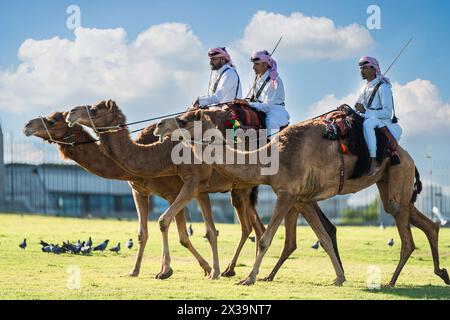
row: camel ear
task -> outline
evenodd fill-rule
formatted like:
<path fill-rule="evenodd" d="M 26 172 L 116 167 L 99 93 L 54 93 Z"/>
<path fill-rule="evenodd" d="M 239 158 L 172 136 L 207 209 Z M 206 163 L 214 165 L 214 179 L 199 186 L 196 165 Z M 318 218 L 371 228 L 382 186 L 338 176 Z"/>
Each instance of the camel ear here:
<path fill-rule="evenodd" d="M 106 106 L 110 109 L 115 108 L 117 107 L 116 102 L 110 99 L 108 101 L 107 99 Z"/>

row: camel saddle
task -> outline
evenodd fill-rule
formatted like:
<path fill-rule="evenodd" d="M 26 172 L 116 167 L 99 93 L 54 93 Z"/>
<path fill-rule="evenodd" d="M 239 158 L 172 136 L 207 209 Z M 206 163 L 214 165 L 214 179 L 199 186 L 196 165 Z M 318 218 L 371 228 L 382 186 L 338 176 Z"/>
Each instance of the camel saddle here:
<path fill-rule="evenodd" d="M 363 128 L 364 118 L 359 115 L 349 107 L 348 108 L 337 110 L 320 117 L 320 120 L 324 127 L 323 137 L 332 140 L 346 140 L 348 145 L 344 148 L 341 147 L 341 151 L 345 153 L 347 149 L 352 153 L 358 156 L 358 159 L 350 179 L 356 179 L 366 173 L 370 167 L 368 147 L 364 138 Z M 388 157 L 391 161 L 391 165 L 396 165 L 400 163 L 397 151 L 398 146 L 397 142 L 387 127 L 384 127 L 375 129 L 377 141 L 377 162 L 381 163 L 384 158 Z"/>
<path fill-rule="evenodd" d="M 257 130 L 266 128 L 266 114 L 263 112 L 255 109 L 249 106 L 234 104 L 228 104 L 227 106 L 229 107 L 232 113 L 240 123 L 240 127 L 245 130 L 251 128 Z"/>

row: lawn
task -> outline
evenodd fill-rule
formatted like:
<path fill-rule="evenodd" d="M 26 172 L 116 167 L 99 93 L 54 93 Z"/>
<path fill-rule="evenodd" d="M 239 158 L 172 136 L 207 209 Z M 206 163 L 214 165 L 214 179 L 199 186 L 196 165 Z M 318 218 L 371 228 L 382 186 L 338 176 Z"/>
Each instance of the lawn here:
<path fill-rule="evenodd" d="M 171 279 L 157 280 L 153 277 L 160 269 L 161 239 L 157 222 L 149 222 L 149 238 L 139 278 L 132 278 L 124 276 L 132 269 L 137 248 L 137 221 L 62 218 L 24 215 L 0 214 L 0 299 L 229 299 L 233 300 L 246 299 L 254 300 L 261 299 L 450 299 L 450 287 L 434 274 L 431 254 L 425 235 L 419 230 L 413 227 L 413 234 L 417 248 L 403 270 L 394 289 L 368 289 L 368 283 L 380 279 L 382 283 L 387 283 L 397 264 L 400 250 L 400 242 L 396 228 L 390 227 L 383 230 L 377 227 L 338 227 L 338 242 L 347 280 L 342 288 L 330 285 L 335 276 L 330 260 L 322 248 L 315 250 L 310 247 L 317 239 L 309 227 L 298 227 L 298 248 L 286 262 L 272 283 L 259 281 L 252 287 L 235 286 L 237 281 L 246 277 L 253 263 L 255 250 L 254 242 L 247 242 L 239 259 L 235 277 L 212 281 L 205 278 L 198 264 L 188 251 L 178 243 L 175 223 L 171 224 L 170 243 L 173 273 Z M 96 244 L 110 238 L 110 247 L 121 241 L 122 251 L 118 254 L 108 251 L 101 253 L 95 252 L 90 256 L 83 256 L 66 254 L 56 255 L 41 252 L 40 239 L 50 242 L 85 240 L 90 236 Z M 220 232 L 218 237 L 221 272 L 225 269 L 239 239 L 240 229 L 238 225 L 220 224 L 216 226 Z M 275 264 L 283 244 L 285 228 L 281 227 L 265 258 L 258 279 L 266 276 Z M 194 223 L 191 242 L 209 262 L 211 254 L 202 223 Z M 441 267 L 450 268 L 450 229 L 441 229 L 440 242 Z M 132 237 L 136 244 L 131 250 L 125 249 L 125 242 Z M 29 245 L 25 250 L 19 249 L 19 243 L 26 237 Z M 395 244 L 391 247 L 386 244 L 392 237 Z"/>

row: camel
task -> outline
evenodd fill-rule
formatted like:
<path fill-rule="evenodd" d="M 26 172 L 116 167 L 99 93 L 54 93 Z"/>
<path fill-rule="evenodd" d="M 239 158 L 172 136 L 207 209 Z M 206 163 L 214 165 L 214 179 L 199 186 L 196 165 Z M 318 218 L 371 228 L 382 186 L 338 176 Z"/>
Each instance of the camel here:
<path fill-rule="evenodd" d="M 394 216 L 402 244 L 399 263 L 386 287 L 393 287 L 409 257 L 415 249 L 410 227 L 410 223 L 422 230 L 428 238 L 432 253 L 435 273 L 448 285 L 450 282 L 447 270 L 440 268 L 438 246 L 439 225 L 430 220 L 414 206 L 413 202 L 419 190 L 415 190 L 414 178 L 419 179 L 412 157 L 402 147 L 398 148 L 401 164 L 392 167 L 385 158 L 374 176 L 365 176 L 355 179 L 350 179 L 357 157 L 349 153 L 342 155 L 344 166 L 344 185 L 339 191 L 340 179 L 339 168 L 341 163 L 337 141 L 326 140 L 322 136 L 322 126 L 319 120 L 312 119 L 290 126 L 279 133 L 277 139 L 272 139 L 266 146 L 250 152 L 240 151 L 225 146 L 235 159 L 239 156 L 248 159 L 256 153 L 264 151 L 269 155 L 273 146 L 277 149 L 279 156 L 279 171 L 273 175 L 261 175 L 262 164 L 244 164 L 212 163 L 214 169 L 238 183 L 253 185 L 265 184 L 270 185 L 277 195 L 275 210 L 266 230 L 260 239 L 258 252 L 252 271 L 240 284 L 245 285 L 254 284 L 264 256 L 282 220 L 290 217 L 300 211 L 308 221 L 318 221 L 313 209 L 317 201 L 324 200 L 338 194 L 355 193 L 376 183 L 386 212 Z M 184 114 L 178 117 L 164 120 L 158 124 L 158 131 L 163 138 L 169 136 L 177 129 L 186 129 L 192 135 L 195 122 L 200 120 L 203 129 L 218 129 L 219 135 L 223 137 L 225 119 L 230 118 L 230 111 L 225 108 L 217 110 L 199 110 Z M 331 259 L 337 277 L 334 283 L 340 286 L 345 280 L 344 271 L 333 249 L 332 242 L 329 235 L 319 222 L 311 226 L 318 237 L 321 244 Z M 202 155 L 199 150 L 191 145 L 193 151 L 197 158 L 201 159 Z M 226 145 L 222 137 L 222 142 L 218 144 Z"/>
<path fill-rule="evenodd" d="M 250 189 L 248 185 L 225 178 L 214 170 L 210 166 L 186 164 L 175 165 L 171 160 L 171 152 L 176 143 L 167 139 L 162 142 L 148 145 L 137 144 L 130 139 L 128 130 L 125 126 L 126 120 L 125 116 L 114 101 L 110 100 L 100 102 L 93 106 L 80 106 L 72 109 L 66 119 L 69 125 L 77 123 L 90 127 L 99 133 L 102 148 L 105 153 L 128 171 L 140 176 L 151 177 L 167 175 L 178 175 L 184 182 L 183 187 L 175 200 L 170 207 L 159 219 L 160 228 L 163 240 L 162 270 L 170 270 L 170 253 L 168 241 L 168 228 L 172 219 L 190 200 L 194 196 L 200 192 L 211 192 L 224 191 L 232 189 L 232 193 L 243 188 L 248 193 Z M 333 248 L 338 256 L 335 228 L 321 211 L 315 215 L 319 217 L 333 242 Z M 259 222 L 256 211 L 250 210 L 250 219 L 255 230 L 257 242 L 264 230 L 264 226 Z M 207 235 L 210 240 L 216 243 L 215 234 Z M 288 251 L 295 251 L 295 239 L 293 245 L 288 247 Z M 289 256 L 290 252 L 283 252 L 285 256 Z M 240 242 L 238 249 L 242 248 Z M 312 225 L 316 221 L 310 221 Z"/>
<path fill-rule="evenodd" d="M 139 219 L 138 250 L 134 266 L 128 275 L 134 277 L 139 275 L 144 251 L 148 238 L 148 223 L 149 195 L 154 194 L 158 195 L 172 203 L 182 186 L 182 180 L 176 176 L 172 176 L 156 178 L 143 178 L 132 174 L 124 170 L 102 152 L 91 135 L 84 131 L 78 124 L 70 128 L 65 120 L 68 113 L 56 112 L 45 118 L 37 118 L 28 122 L 24 129 L 25 135 L 29 136 L 34 135 L 50 142 L 55 142 L 62 158 L 73 160 L 87 171 L 104 178 L 129 181 L 132 191 Z M 241 241 L 228 267 L 223 276 L 231 276 L 235 274 L 234 268 L 243 245 L 252 230 L 252 224 L 246 213 L 248 206 L 254 207 L 257 195 L 253 192 L 250 197 L 237 189 L 232 195 L 232 200 L 242 228 Z M 179 214 L 175 216 L 180 243 L 190 251 L 198 261 L 204 271 L 205 275 L 210 275 L 212 270 L 207 261 L 194 249 L 186 230 L 185 214 Z M 156 125 L 150 125 L 137 138 L 136 143 L 149 144 L 157 140 L 153 133 Z M 197 197 L 203 213 L 207 212 L 209 204 L 208 194 L 199 193 Z M 170 272 L 163 274 L 161 272 L 156 275 L 157 280 L 170 276 Z M 73 145 L 64 143 L 76 143 Z"/>
<path fill-rule="evenodd" d="M 171 151 L 176 143 L 169 140 L 148 145 L 137 144 L 130 139 L 128 129 L 123 125 L 127 122 L 125 116 L 114 101 L 109 100 L 100 102 L 93 106 L 80 106 L 71 110 L 65 120 L 71 125 L 78 123 L 90 127 L 99 133 L 100 139 L 100 146 L 106 154 L 127 171 L 140 176 L 151 177 L 166 175 L 177 175 L 184 181 L 184 185 L 176 199 L 171 206 L 159 219 L 163 240 L 162 270 L 170 270 L 170 254 L 167 231 L 171 220 L 197 192 L 210 192 L 225 191 L 231 189 L 233 193 L 240 189 L 249 190 L 247 185 L 227 179 L 220 175 L 209 166 L 201 165 L 175 165 L 170 158 Z M 339 255 L 337 248 L 336 228 L 319 209 L 316 213 L 333 242 L 333 249 L 340 262 Z M 257 214 L 253 209 L 249 217 L 255 230 L 257 242 L 264 231 L 264 227 L 257 218 Z M 296 247 L 295 237 L 283 250 L 282 256 L 287 258 Z M 212 241 L 216 241 L 213 233 L 207 237 Z M 267 277 L 268 282 L 272 279 L 276 272 L 274 267 L 274 275 Z M 241 250 L 242 239 L 237 248 Z M 309 220 L 310 225 L 317 222 Z M 296 226 L 296 221 L 292 221 L 292 225 Z M 230 264 L 236 263 L 233 259 Z"/>

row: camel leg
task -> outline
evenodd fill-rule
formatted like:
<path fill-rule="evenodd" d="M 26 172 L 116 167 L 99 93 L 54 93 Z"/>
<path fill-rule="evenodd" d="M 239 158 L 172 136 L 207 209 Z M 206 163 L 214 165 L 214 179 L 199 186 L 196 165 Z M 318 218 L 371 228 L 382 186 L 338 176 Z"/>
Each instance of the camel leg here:
<path fill-rule="evenodd" d="M 289 212 L 285 218 L 285 242 L 280 256 L 278 261 L 273 269 L 269 275 L 262 280 L 264 281 L 272 281 L 280 268 L 290 255 L 295 251 L 297 247 L 296 238 L 297 225 L 298 213 L 295 208 Z"/>
<path fill-rule="evenodd" d="M 209 275 L 209 278 L 214 280 L 219 278 L 220 274 L 220 270 L 218 253 L 217 240 L 217 230 L 216 230 L 212 214 L 211 205 L 208 193 L 202 193 L 197 196 L 198 202 L 201 208 L 205 224 L 207 238 L 211 246 L 212 256 L 213 260 L 213 264 L 212 269 Z"/>
<path fill-rule="evenodd" d="M 422 213 L 411 203 L 411 223 L 425 233 L 429 242 L 432 254 L 434 266 L 434 270 L 435 274 L 439 276 L 443 281 L 444 279 L 445 284 L 449 285 L 450 281 L 448 273 L 445 268 L 441 269 L 439 259 L 438 239 L 439 231 L 439 225 L 427 217 Z"/>
<path fill-rule="evenodd" d="M 336 228 L 335 226 L 322 211 L 316 201 L 314 205 L 316 212 L 325 229 L 329 235 L 332 241 L 335 254 L 342 269 L 343 271 L 344 269 L 340 257 L 338 249 L 337 241 Z"/>
<path fill-rule="evenodd" d="M 232 203 L 235 208 L 236 213 L 241 226 L 241 237 L 237 247 L 233 256 L 225 271 L 222 274 L 222 276 L 231 277 L 235 275 L 234 269 L 243 246 L 248 238 L 252 231 L 252 221 L 253 217 L 249 217 L 247 209 L 249 209 L 245 204 L 250 201 L 245 201 L 244 198 L 248 198 L 249 194 L 247 189 L 234 189 L 231 191 Z"/>
<path fill-rule="evenodd" d="M 329 256 L 331 260 L 336 273 L 337 278 L 334 280 L 333 284 L 338 286 L 342 285 L 346 281 L 343 268 L 333 241 L 332 237 L 327 229 L 322 222 L 320 215 L 316 210 L 316 203 L 301 203 L 301 212 L 310 226 L 313 230 L 318 238 L 322 247 L 326 251 Z"/>
<path fill-rule="evenodd" d="M 410 256 L 415 249 L 415 245 L 413 240 L 410 226 L 409 215 L 409 205 L 402 204 L 400 207 L 400 211 L 398 215 L 395 216 L 397 227 L 401 240 L 401 245 L 400 260 L 394 273 L 387 287 L 394 287 L 399 275 Z"/>
<path fill-rule="evenodd" d="M 255 283 L 257 274 L 259 273 L 259 269 L 262 262 L 263 258 L 266 253 L 281 222 L 288 212 L 290 212 L 295 203 L 295 197 L 287 192 L 279 192 L 275 207 L 274 215 L 272 217 L 266 230 L 263 234 L 258 244 L 259 248 L 257 256 L 253 267 L 250 273 L 245 280 L 238 283 L 244 285 L 251 285 Z"/>
<path fill-rule="evenodd" d="M 423 231 L 427 237 L 429 242 L 432 254 L 434 266 L 434 271 L 436 275 L 443 279 L 446 284 L 450 284 L 450 280 L 446 268 L 440 269 L 438 243 L 439 225 L 435 223 L 427 217 L 421 212 L 411 203 L 410 206 L 410 220 L 411 224 Z M 389 208 L 388 190 L 388 186 L 387 181 L 381 181 L 377 183 L 377 184 L 382 202 L 386 212 L 391 213 L 391 208 Z"/>
<path fill-rule="evenodd" d="M 210 274 L 211 268 L 208 263 L 196 250 L 192 244 L 186 229 L 186 219 L 185 212 L 179 212 L 175 217 L 179 238 L 180 244 L 189 250 L 197 260 L 204 271 L 205 276 Z"/>
<path fill-rule="evenodd" d="M 189 202 L 192 198 L 197 192 L 198 180 L 193 178 L 186 180 L 183 186 L 172 205 L 162 214 L 158 220 L 162 237 L 162 254 L 161 271 L 154 278 L 161 279 L 165 279 L 171 276 L 173 272 L 172 268 L 170 266 L 170 254 L 168 232 L 170 224 L 175 215 L 182 211 L 182 210 Z"/>
<path fill-rule="evenodd" d="M 148 219 L 149 199 L 149 195 L 143 195 L 133 189 L 132 192 L 134 200 L 138 215 L 139 222 L 138 241 L 138 251 L 136 256 L 135 263 L 133 268 L 128 275 L 132 277 L 137 277 L 139 274 L 143 257 L 143 255 L 148 238 Z"/>

